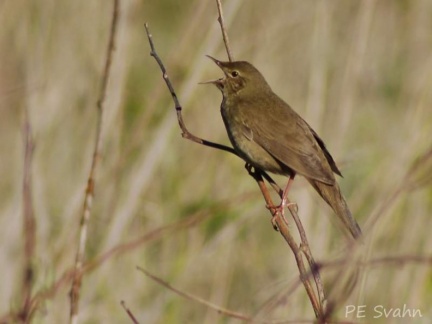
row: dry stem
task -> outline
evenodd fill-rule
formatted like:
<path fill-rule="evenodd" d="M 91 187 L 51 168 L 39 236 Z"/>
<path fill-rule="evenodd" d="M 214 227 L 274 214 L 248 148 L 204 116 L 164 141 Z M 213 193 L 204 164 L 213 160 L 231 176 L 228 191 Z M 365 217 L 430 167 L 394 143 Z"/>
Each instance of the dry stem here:
<path fill-rule="evenodd" d="M 98 115 L 96 135 L 94 151 L 85 193 L 83 210 L 80 222 L 80 229 L 78 246 L 75 263 L 74 274 L 70 294 L 70 323 L 77 323 L 78 318 L 80 290 L 82 283 L 82 269 L 87 238 L 87 228 L 91 213 L 92 203 L 94 195 L 95 183 L 95 177 L 102 145 L 102 132 L 104 112 L 104 107 L 107 91 L 107 87 L 111 70 L 112 58 L 115 47 L 115 38 L 118 22 L 119 0 L 114 0 L 111 25 L 108 45 L 100 92 L 97 103 Z"/>
<path fill-rule="evenodd" d="M 286 321 L 281 322 L 279 321 L 272 321 L 256 320 L 251 317 L 219 306 L 212 303 L 199 297 L 183 291 L 176 288 L 171 285 L 167 282 L 146 270 L 140 267 L 137 267 L 138 270 L 142 272 L 156 282 L 171 291 L 187 299 L 204 305 L 218 312 L 219 313 L 229 317 L 238 319 L 252 323 L 270 323 L 274 324 L 279 323 L 291 323 Z M 313 323 L 313 321 L 295 321 L 295 323 L 303 323 L 301 322 Z"/>
<path fill-rule="evenodd" d="M 124 301 L 122 299 L 121 304 L 123 308 L 126 312 L 134 324 L 139 324 L 138 320 L 136 318 L 130 310 L 126 305 Z"/>
<path fill-rule="evenodd" d="M 218 21 L 220 25 L 223 38 L 223 39 L 227 53 L 228 58 L 230 62 L 234 61 L 234 60 L 229 44 L 229 40 L 227 32 L 225 26 L 223 11 L 222 7 L 221 0 L 216 0 L 218 11 L 219 16 L 218 17 Z"/>
<path fill-rule="evenodd" d="M 32 184 L 31 169 L 34 146 L 32 135 L 32 130 L 28 111 L 25 108 L 24 115 L 24 137 L 25 141 L 24 145 L 25 149 L 24 153 L 23 188 L 23 219 L 24 249 L 25 260 L 22 287 L 22 295 L 23 299 L 19 318 L 26 323 L 30 321 L 32 313 L 32 302 L 31 304 L 32 291 L 34 280 L 34 273 L 33 262 L 35 250 L 35 242 L 36 222 L 34 214 L 32 196 Z"/>

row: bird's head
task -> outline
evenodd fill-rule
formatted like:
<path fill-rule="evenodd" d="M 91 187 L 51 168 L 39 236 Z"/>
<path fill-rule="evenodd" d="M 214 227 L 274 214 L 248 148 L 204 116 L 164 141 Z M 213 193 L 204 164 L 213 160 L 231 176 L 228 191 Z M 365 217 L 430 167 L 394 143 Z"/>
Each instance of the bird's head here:
<path fill-rule="evenodd" d="M 224 96 L 250 95 L 258 92 L 270 90 L 270 88 L 263 76 L 253 65 L 245 61 L 223 62 L 216 59 L 208 55 L 206 56 L 214 61 L 219 68 L 223 71 L 225 77 L 201 83 L 208 83 L 215 84 L 219 90 L 220 89 Z"/>

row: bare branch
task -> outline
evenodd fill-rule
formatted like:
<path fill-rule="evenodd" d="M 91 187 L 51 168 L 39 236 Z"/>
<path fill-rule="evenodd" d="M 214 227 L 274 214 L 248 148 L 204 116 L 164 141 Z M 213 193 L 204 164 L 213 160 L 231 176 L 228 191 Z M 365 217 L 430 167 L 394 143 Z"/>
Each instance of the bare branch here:
<path fill-rule="evenodd" d="M 324 288 L 318 268 L 314 260 L 308 241 L 304 228 L 299 217 L 295 206 L 287 199 L 288 208 L 293 218 L 297 228 L 300 235 L 301 243 L 300 248 L 306 257 L 313 276 L 315 282 L 322 311 L 325 315 L 326 311 L 325 306 L 326 300 Z"/>
<path fill-rule="evenodd" d="M 126 305 L 124 301 L 122 299 L 121 304 L 123 308 L 126 312 L 134 324 L 139 324 L 139 322 L 138 321 L 130 310 Z"/>
<path fill-rule="evenodd" d="M 201 298 L 185 292 L 175 288 L 165 281 L 158 277 L 152 274 L 146 270 L 140 267 L 137 267 L 138 270 L 142 272 L 147 276 L 161 285 L 179 295 L 187 299 L 197 302 L 228 316 L 236 318 L 243 320 L 252 321 L 252 318 L 239 313 L 234 312 L 230 310 L 220 307 Z"/>
<path fill-rule="evenodd" d="M 87 238 L 87 228 L 91 213 L 92 203 L 94 195 L 95 183 L 95 177 L 102 145 L 102 131 L 104 116 L 104 105 L 107 93 L 107 87 L 110 75 L 113 53 L 115 49 L 115 38 L 118 24 L 119 6 L 119 0 L 114 0 L 113 5 L 112 18 L 109 39 L 106 56 L 105 65 L 102 78 L 102 82 L 98 100 L 97 102 L 98 116 L 94 151 L 85 194 L 83 210 L 81 217 L 80 224 L 79 240 L 75 263 L 74 274 L 70 294 L 70 323 L 77 323 L 80 290 L 82 282 L 82 269 Z"/>
<path fill-rule="evenodd" d="M 140 267 L 137 267 L 137 269 L 156 282 L 171 291 L 187 299 L 204 305 L 218 312 L 219 313 L 229 317 L 238 319 L 252 323 L 269 323 L 273 324 L 282 323 L 314 323 L 314 321 L 308 320 L 286 321 L 272 321 L 256 320 L 251 317 L 245 315 L 216 305 L 202 298 L 180 290 L 174 287 L 167 282 L 163 280 L 155 275 Z"/>
<path fill-rule="evenodd" d="M 432 174 L 430 171 L 432 168 L 432 145 L 414 160 L 407 172 L 403 181 L 405 184 L 407 190 L 415 190 L 432 183 Z"/>
<path fill-rule="evenodd" d="M 34 285 L 34 273 L 33 262 L 36 244 L 35 236 L 36 228 L 36 220 L 34 214 L 32 196 L 32 175 L 31 170 L 33 153 L 34 149 L 34 144 L 32 136 L 32 130 L 28 111 L 25 108 L 24 113 L 24 127 L 23 131 L 25 140 L 24 147 L 23 187 L 23 220 L 24 254 L 25 258 L 24 263 L 24 269 L 22 287 L 22 294 L 23 300 L 19 317 L 24 322 L 30 322 L 32 311 L 31 312 L 32 306 L 31 302 L 33 283 Z"/>
<path fill-rule="evenodd" d="M 145 23 L 145 27 L 148 39 L 151 49 L 150 55 L 155 58 L 160 68 L 165 82 L 169 90 L 175 105 L 175 109 L 177 113 L 177 117 L 179 125 L 182 131 L 182 137 L 186 139 L 190 140 L 196 143 L 226 151 L 238 156 L 238 155 L 234 149 L 230 147 L 202 139 L 190 133 L 185 124 L 182 117 L 182 109 L 175 91 L 169 78 L 165 67 L 162 61 L 158 55 L 155 49 L 151 34 L 147 23 Z"/>
<path fill-rule="evenodd" d="M 432 255 L 396 255 L 394 256 L 388 256 L 375 258 L 364 262 L 358 261 L 355 263 L 359 266 L 367 267 L 390 266 L 388 265 L 397 266 L 402 266 L 412 264 L 416 264 L 428 266 L 432 266 Z M 347 263 L 353 262 L 351 260 L 341 259 L 337 259 L 335 260 L 322 262 L 318 262 L 317 265 L 320 269 L 329 268 L 340 267 L 344 268 Z"/>
<path fill-rule="evenodd" d="M 219 16 L 218 17 L 218 21 L 220 25 L 224 43 L 227 52 L 228 58 L 230 62 L 234 61 L 234 57 L 233 56 L 230 48 L 228 35 L 226 30 L 225 25 L 223 11 L 222 7 L 221 0 L 216 0 L 218 11 Z"/>

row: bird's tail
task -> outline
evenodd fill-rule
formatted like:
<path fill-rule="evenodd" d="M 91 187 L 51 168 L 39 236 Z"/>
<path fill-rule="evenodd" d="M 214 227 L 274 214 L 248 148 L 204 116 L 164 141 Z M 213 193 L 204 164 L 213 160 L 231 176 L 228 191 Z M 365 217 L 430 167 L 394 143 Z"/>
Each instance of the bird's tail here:
<path fill-rule="evenodd" d="M 361 229 L 352 215 L 346 202 L 340 190 L 339 186 L 336 181 L 334 185 L 330 185 L 311 179 L 307 179 L 311 184 L 320 195 L 330 206 L 334 211 L 343 225 L 345 229 L 347 229 L 355 239 L 360 239 L 362 235 Z"/>

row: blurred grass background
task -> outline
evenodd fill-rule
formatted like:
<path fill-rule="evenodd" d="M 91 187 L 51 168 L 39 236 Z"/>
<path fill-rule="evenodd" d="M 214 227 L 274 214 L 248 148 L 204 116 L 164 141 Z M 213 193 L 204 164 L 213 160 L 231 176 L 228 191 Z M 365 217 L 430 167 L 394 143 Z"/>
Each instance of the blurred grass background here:
<path fill-rule="evenodd" d="M 194 134 L 213 141 L 229 144 L 219 112 L 221 94 L 214 88 L 197 83 L 221 75 L 205 54 L 225 59 L 215 1 L 125 1 L 121 5 L 118 39 L 108 91 L 102 160 L 97 174 L 96 193 L 89 229 L 87 260 L 91 260 L 111 248 L 135 239 L 158 228 L 189 217 L 199 217 L 193 225 L 162 233 L 159 237 L 108 260 L 84 277 L 80 310 L 81 323 L 125 323 L 129 321 L 119 302 L 123 299 L 142 323 L 232 323 L 237 322 L 178 296 L 156 284 L 135 269 L 138 264 L 180 288 L 229 309 L 266 319 L 313 319 L 313 312 L 302 287 L 269 306 L 266 301 L 287 291 L 298 278 L 298 270 L 285 242 L 272 228 L 260 192 L 238 158 L 181 139 L 171 100 L 149 48 L 143 25 L 148 20 L 159 55 L 165 63 L 182 104 L 186 124 Z M 405 177 L 413 162 L 432 148 L 432 4 L 431 0 L 285 1 L 224 1 L 225 18 L 235 58 L 252 62 L 263 73 L 275 91 L 309 122 L 324 140 L 345 174 L 340 182 L 346 198 L 367 237 L 368 259 L 397 255 L 430 256 L 432 249 L 432 212 L 431 161 L 413 176 Z M 94 142 L 97 98 L 107 44 L 112 3 L 105 1 L 15 1 L 0 1 L 0 178 L 0 274 L 0 317 L 19 309 L 23 266 L 22 191 L 24 140 L 22 131 L 25 109 L 29 112 L 35 144 L 32 168 L 34 209 L 37 225 L 34 293 L 50 287 L 74 263 L 79 221 Z M 420 308 L 425 323 L 432 318 L 432 272 L 427 264 L 367 267 L 362 282 L 336 315 L 344 320 L 345 304 L 392 307 Z M 343 251 L 344 238 L 330 221 L 332 213 L 303 179 L 297 178 L 290 199 L 296 201 L 317 261 L 332 260 Z M 69 315 L 68 283 L 40 305 L 34 323 L 63 323 Z M 369 311 L 367 321 L 386 323 L 386 319 L 373 319 Z M 332 273 L 323 271 L 324 282 Z M 399 193 L 389 200 L 397 188 Z"/>

